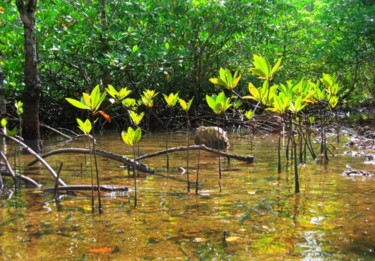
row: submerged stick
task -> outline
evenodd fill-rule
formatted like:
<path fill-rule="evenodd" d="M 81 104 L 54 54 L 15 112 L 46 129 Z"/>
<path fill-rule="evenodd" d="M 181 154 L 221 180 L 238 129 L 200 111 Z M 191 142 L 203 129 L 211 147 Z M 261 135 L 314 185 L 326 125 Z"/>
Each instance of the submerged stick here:
<path fill-rule="evenodd" d="M 252 163 L 254 159 L 254 157 L 249 155 L 245 156 L 223 152 L 215 149 L 210 148 L 204 145 L 194 145 L 190 146 L 183 146 L 170 148 L 166 150 L 161 151 L 149 154 L 146 154 L 139 157 L 136 160 L 144 159 L 158 156 L 166 153 L 182 151 L 189 150 L 202 150 L 215 154 L 219 156 L 223 156 L 225 157 L 234 159 L 239 161 L 243 161 L 248 163 Z"/>

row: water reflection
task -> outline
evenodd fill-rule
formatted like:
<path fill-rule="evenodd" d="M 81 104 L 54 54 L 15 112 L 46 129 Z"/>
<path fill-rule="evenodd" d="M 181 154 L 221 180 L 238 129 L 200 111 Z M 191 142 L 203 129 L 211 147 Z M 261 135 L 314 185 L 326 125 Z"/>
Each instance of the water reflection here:
<path fill-rule="evenodd" d="M 40 260 L 60 259 L 115 260 L 144 259 L 215 259 L 219 260 L 274 259 L 301 259 L 308 260 L 331 259 L 359 259 L 374 257 L 375 217 L 374 213 L 375 193 L 374 179 L 348 179 L 340 175 L 348 161 L 357 168 L 362 166 L 358 159 L 335 157 L 324 167 L 316 163 L 310 163 L 300 167 L 301 194 L 295 195 L 293 176 L 285 167 L 283 173 L 277 175 L 276 149 L 275 136 L 255 137 L 252 145 L 255 161 L 252 165 L 233 160 L 229 163 L 222 157 L 222 170 L 221 191 L 218 181 L 218 159 L 206 152 L 190 152 L 190 173 L 192 184 L 195 184 L 199 155 L 199 194 L 186 193 L 186 174 L 179 173 L 179 167 L 186 167 L 186 152 L 170 154 L 170 169 L 166 169 L 166 158 L 162 156 L 141 161 L 156 170 L 157 176 L 144 175 L 138 180 L 139 194 L 137 210 L 133 208 L 133 191 L 107 193 L 103 199 L 104 215 L 91 215 L 90 192 L 82 192 L 71 195 L 62 195 L 57 202 L 52 194 L 25 188 L 9 199 L 3 195 L 0 202 L 0 256 L 5 260 L 35 259 Z M 90 156 L 59 155 L 48 159 L 57 168 L 60 161 L 64 162 L 62 176 L 68 184 L 90 184 Z M 134 188 L 133 180 L 119 163 L 101 159 L 100 164 L 102 183 Z M 131 149 L 122 144 L 118 135 L 109 135 L 98 139 L 98 147 L 125 155 L 131 154 Z M 165 139 L 161 133 L 145 136 L 140 145 L 140 154 L 155 152 L 165 148 Z M 231 136 L 231 152 L 246 155 L 251 148 L 247 137 Z M 29 175 L 41 182 L 46 187 L 52 187 L 54 181 L 41 166 L 28 171 Z M 185 134 L 171 135 L 170 147 L 186 144 Z M 78 142 L 67 146 L 84 146 Z M 31 159 L 21 159 L 25 162 Z"/>

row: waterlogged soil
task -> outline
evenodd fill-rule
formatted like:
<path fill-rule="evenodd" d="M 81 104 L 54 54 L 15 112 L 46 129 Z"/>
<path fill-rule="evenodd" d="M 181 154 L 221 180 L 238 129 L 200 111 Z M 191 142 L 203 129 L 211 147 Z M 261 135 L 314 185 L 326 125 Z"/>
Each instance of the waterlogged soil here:
<path fill-rule="evenodd" d="M 73 194 L 62 194 L 59 201 L 55 201 L 54 196 L 41 190 L 25 188 L 11 195 L 4 192 L 0 200 L 0 256 L 2 260 L 150 260 L 158 259 L 169 260 L 318 260 L 369 260 L 375 257 L 375 177 L 346 177 L 342 174 L 348 164 L 353 168 L 373 172 L 373 165 L 364 164 L 364 158 L 348 156 L 346 145 L 348 139 L 342 137 L 342 143 L 335 145 L 335 156 L 325 165 L 310 160 L 299 167 L 301 191 L 298 195 L 294 193 L 294 173 L 283 161 L 283 173 L 277 175 L 277 137 L 270 135 L 256 136 L 251 143 L 251 137 L 230 135 L 231 146 L 229 152 L 243 155 L 254 154 L 255 160 L 252 164 L 221 158 L 222 179 L 219 181 L 219 159 L 207 152 L 190 151 L 188 173 L 191 181 L 195 182 L 199 164 L 199 183 L 197 196 L 194 184 L 188 194 L 186 181 L 187 173 L 181 174 L 181 167 L 187 168 L 187 152 L 169 153 L 170 169 L 166 169 L 167 162 L 165 154 L 142 162 L 155 169 L 156 176 L 141 174 L 138 180 L 138 205 L 134 209 L 134 181 L 127 171 L 117 162 L 99 158 L 99 166 L 102 184 L 129 186 L 130 192 L 103 193 L 103 214 L 92 213 L 90 192 L 77 192 Z M 91 157 L 70 154 L 48 157 L 48 161 L 55 169 L 63 162 L 61 177 L 69 184 L 91 184 Z M 119 135 L 106 135 L 98 139 L 98 148 L 132 157 L 132 148 L 123 144 Z M 139 148 L 140 155 L 165 149 L 165 133 L 148 135 L 142 138 Z M 24 173 L 42 183 L 44 188 L 54 187 L 54 181 L 42 166 L 35 166 Z M 83 147 L 88 145 L 81 142 L 55 144 L 46 140 L 45 151 L 63 147 Z M 185 133 L 175 133 L 170 136 L 170 147 L 187 144 Z M 18 167 L 31 160 L 31 156 L 23 156 L 15 161 Z M 10 156 L 15 151 L 9 147 L 7 152 Z"/>

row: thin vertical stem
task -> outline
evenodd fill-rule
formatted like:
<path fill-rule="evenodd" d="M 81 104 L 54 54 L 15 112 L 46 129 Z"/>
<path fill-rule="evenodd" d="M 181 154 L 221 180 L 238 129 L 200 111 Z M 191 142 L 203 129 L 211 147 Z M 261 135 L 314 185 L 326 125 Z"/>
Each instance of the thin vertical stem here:
<path fill-rule="evenodd" d="M 198 161 L 197 168 L 196 179 L 196 183 L 195 194 L 198 195 L 198 183 L 199 179 L 200 163 L 200 151 L 201 151 L 199 148 L 198 153 Z"/>
<path fill-rule="evenodd" d="M 134 186 L 135 190 L 134 199 L 134 208 L 137 208 L 137 174 L 135 166 L 134 166 L 133 170 Z M 135 162 L 136 157 L 135 151 L 135 147 L 133 144 L 133 152 L 134 164 L 136 161 Z"/>
<path fill-rule="evenodd" d="M 281 135 L 282 135 L 280 131 L 279 130 L 278 143 L 278 174 L 282 173 L 281 172 Z"/>
<path fill-rule="evenodd" d="M 93 148 L 94 160 L 96 176 L 97 183 L 97 187 L 99 210 L 99 214 L 101 214 L 103 213 L 101 201 L 100 181 L 100 180 L 98 167 L 96 151 L 96 147 L 95 132 L 93 127 L 93 142 L 92 140 Z"/>

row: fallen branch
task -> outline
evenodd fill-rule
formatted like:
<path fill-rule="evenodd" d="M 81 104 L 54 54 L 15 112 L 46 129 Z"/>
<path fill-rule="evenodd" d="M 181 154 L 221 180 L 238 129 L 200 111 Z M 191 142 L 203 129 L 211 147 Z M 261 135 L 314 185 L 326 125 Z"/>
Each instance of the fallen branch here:
<path fill-rule="evenodd" d="M 34 186 L 36 188 L 41 188 L 42 186 L 42 185 L 38 183 L 34 180 L 29 177 L 19 174 L 15 173 L 15 176 L 16 178 Z M 7 176 L 11 176 L 8 172 L 6 173 L 2 173 L 2 175 Z"/>
<path fill-rule="evenodd" d="M 73 137 L 66 134 L 52 127 L 42 123 L 41 122 L 40 126 L 45 128 L 65 138 L 69 140 L 71 140 Z"/>
<path fill-rule="evenodd" d="M 123 163 L 124 165 L 128 165 L 133 166 L 141 171 L 145 173 L 149 173 L 154 174 L 154 171 L 144 164 L 125 157 L 121 155 L 113 153 L 108 151 L 100 150 L 96 149 L 96 154 L 99 156 L 111 159 Z M 61 148 L 63 149 L 59 149 L 51 151 L 41 155 L 42 158 L 46 158 L 53 155 L 67 153 L 74 153 L 93 154 L 94 152 L 95 151 L 89 149 L 83 148 Z M 27 164 L 27 166 L 31 166 L 38 162 L 37 160 L 33 160 Z"/>
<path fill-rule="evenodd" d="M 63 186 L 58 186 L 57 188 L 51 188 L 43 189 L 44 192 L 51 192 L 51 193 L 55 192 L 55 189 L 56 189 L 59 191 L 78 191 L 97 190 L 98 187 L 95 184 L 94 186 L 88 185 L 67 185 Z M 109 185 L 101 185 L 100 188 L 101 191 L 111 192 L 118 191 L 128 191 L 128 187 L 120 186 L 121 187 Z"/>
<path fill-rule="evenodd" d="M 39 161 L 40 161 L 51 174 L 55 179 L 58 179 L 60 185 L 64 186 L 67 184 L 60 178 L 59 178 L 54 170 L 42 157 L 29 147 L 25 144 L 19 140 L 15 138 L 10 136 L 3 133 L 0 133 L 0 137 L 4 137 L 11 140 L 20 145 L 24 148 L 31 154 L 37 158 L 36 162 Z"/>
<path fill-rule="evenodd" d="M 254 157 L 249 155 L 245 156 L 240 156 L 242 155 L 228 153 L 224 152 L 214 149 L 208 147 L 204 145 L 192 145 L 190 146 L 184 146 L 169 148 L 165 150 L 149 154 L 145 154 L 137 158 L 136 160 L 140 160 L 144 159 L 158 156 L 164 154 L 174 152 L 190 150 L 198 150 L 200 149 L 217 155 L 222 156 L 240 161 L 243 161 L 248 163 L 252 163 L 254 158 Z"/>
<path fill-rule="evenodd" d="M 16 182 L 16 175 L 11 166 L 6 156 L 3 152 L 4 151 L 0 150 L 0 155 L 4 162 L 6 168 L 8 172 L 12 178 L 15 186 L 17 185 Z"/>

